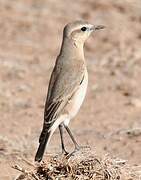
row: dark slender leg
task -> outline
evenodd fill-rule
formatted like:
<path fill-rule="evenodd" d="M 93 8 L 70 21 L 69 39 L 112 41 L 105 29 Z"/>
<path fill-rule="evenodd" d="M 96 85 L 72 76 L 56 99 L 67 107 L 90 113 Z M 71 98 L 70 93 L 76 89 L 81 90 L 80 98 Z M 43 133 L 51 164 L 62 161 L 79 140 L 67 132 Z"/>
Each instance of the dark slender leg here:
<path fill-rule="evenodd" d="M 79 145 L 78 144 L 74 138 L 69 128 L 69 127 L 64 125 L 64 126 L 66 129 L 73 142 L 75 146 L 75 148 L 74 152 L 80 149 Z"/>
<path fill-rule="evenodd" d="M 67 155 L 68 159 L 69 158 L 73 155 L 78 151 L 81 149 L 90 149 L 90 147 L 86 146 L 79 146 L 75 139 L 74 138 L 69 128 L 69 127 L 64 125 L 64 126 L 66 129 L 66 130 L 71 138 L 75 146 L 75 147 L 74 151 Z"/>
<path fill-rule="evenodd" d="M 66 155 L 69 154 L 66 150 L 64 145 L 63 132 L 63 125 L 61 123 L 59 126 L 60 135 L 61 139 L 62 153 Z"/>

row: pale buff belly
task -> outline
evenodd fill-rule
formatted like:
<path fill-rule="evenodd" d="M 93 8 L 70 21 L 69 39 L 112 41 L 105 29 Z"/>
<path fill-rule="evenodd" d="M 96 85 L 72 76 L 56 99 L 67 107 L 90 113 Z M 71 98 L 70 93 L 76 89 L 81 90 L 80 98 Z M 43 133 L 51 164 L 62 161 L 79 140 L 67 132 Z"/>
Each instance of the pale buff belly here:
<path fill-rule="evenodd" d="M 88 83 L 88 74 L 86 69 L 85 74 L 85 76 L 83 81 L 79 88 L 75 93 L 65 108 L 66 111 L 68 115 L 67 117 L 69 118 L 65 119 L 64 124 L 68 125 L 68 124 L 70 120 L 71 119 L 75 117 L 79 110 L 84 100 L 86 94 Z"/>

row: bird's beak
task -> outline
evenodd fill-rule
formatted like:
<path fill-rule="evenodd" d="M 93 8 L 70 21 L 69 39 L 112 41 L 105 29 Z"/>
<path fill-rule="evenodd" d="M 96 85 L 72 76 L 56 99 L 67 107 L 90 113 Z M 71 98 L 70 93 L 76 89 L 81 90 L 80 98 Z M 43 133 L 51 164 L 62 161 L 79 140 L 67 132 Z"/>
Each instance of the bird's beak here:
<path fill-rule="evenodd" d="M 96 25 L 95 27 L 95 25 L 90 29 L 93 31 L 100 30 L 106 28 L 105 26 L 101 25 Z"/>

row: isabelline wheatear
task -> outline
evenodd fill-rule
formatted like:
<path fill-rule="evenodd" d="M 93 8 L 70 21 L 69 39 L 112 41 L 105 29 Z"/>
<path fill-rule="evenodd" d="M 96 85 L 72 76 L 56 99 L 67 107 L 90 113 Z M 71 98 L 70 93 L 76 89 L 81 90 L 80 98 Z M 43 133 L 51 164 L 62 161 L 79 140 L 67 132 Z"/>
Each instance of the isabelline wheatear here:
<path fill-rule="evenodd" d="M 62 149 L 63 152 L 67 153 L 64 146 L 63 135 L 63 128 L 65 128 L 73 142 L 75 146 L 75 151 L 79 149 L 79 146 L 75 140 L 68 126 L 70 120 L 77 114 L 84 99 L 86 92 L 88 81 L 88 76 L 84 54 L 83 47 L 86 40 L 92 32 L 104 28 L 104 26 L 95 26 L 88 23 L 84 21 L 76 21 L 66 25 L 63 32 L 63 39 L 61 49 L 51 76 L 48 91 L 44 114 L 44 122 L 42 131 L 39 140 L 39 146 L 34 160 L 39 162 L 42 160 L 46 145 L 48 145 L 50 139 L 57 127 L 59 127 L 61 139 Z"/>

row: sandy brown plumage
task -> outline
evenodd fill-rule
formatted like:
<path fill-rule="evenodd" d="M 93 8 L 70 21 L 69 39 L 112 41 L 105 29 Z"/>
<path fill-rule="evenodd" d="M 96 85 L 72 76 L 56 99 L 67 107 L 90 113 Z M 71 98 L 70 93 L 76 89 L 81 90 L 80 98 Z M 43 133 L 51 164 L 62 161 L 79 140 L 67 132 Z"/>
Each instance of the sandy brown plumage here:
<path fill-rule="evenodd" d="M 94 30 L 94 26 L 85 22 L 81 21 L 77 21 L 73 23 L 70 23 L 64 28 L 63 39 L 61 48 L 59 56 L 57 58 L 55 66 L 52 73 L 49 85 L 46 103 L 45 105 L 43 129 L 40 136 L 39 141 L 39 147 L 36 154 L 35 159 L 37 161 L 41 161 L 45 150 L 46 145 L 49 141 L 55 129 L 63 123 L 71 137 L 76 147 L 77 144 L 72 135 L 68 127 L 69 120 L 75 116 L 79 109 L 82 103 L 86 93 L 87 84 L 88 80 L 87 72 L 84 55 L 83 50 L 83 46 L 85 41 L 93 30 Z M 61 137 L 63 150 L 65 150 L 64 147 L 63 140 Z M 85 27 L 87 31 L 84 34 Z"/>

